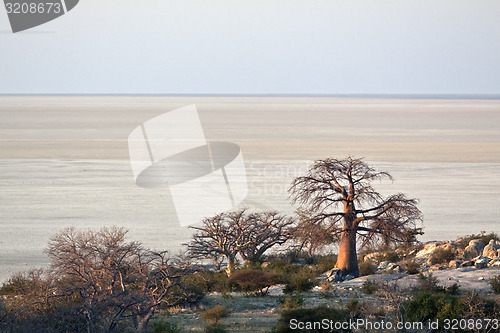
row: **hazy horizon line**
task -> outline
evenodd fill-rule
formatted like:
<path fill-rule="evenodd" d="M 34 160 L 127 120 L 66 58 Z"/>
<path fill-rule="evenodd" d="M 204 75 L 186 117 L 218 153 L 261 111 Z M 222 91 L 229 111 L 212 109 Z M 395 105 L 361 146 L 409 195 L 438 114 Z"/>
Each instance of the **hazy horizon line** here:
<path fill-rule="evenodd" d="M 315 98 L 313 97 L 326 98 L 341 98 L 392 99 L 454 99 L 465 100 L 469 99 L 478 100 L 500 100 L 500 94 L 256 94 L 251 93 L 247 94 L 241 94 L 237 93 L 233 94 L 225 93 L 216 94 L 204 93 L 183 93 L 181 94 L 143 93 L 57 93 L 39 94 L 35 93 L 20 93 L 4 94 L 0 93 L 0 97 L 278 97 Z"/>

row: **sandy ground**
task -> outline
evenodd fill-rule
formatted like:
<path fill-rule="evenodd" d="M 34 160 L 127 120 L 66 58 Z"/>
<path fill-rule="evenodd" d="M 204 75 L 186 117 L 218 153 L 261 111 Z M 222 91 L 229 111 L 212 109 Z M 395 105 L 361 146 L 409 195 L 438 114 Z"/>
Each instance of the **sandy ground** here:
<path fill-rule="evenodd" d="M 207 139 L 234 142 L 241 146 L 247 169 L 250 192 L 243 204 L 248 207 L 292 212 L 286 191 L 290 180 L 303 173 L 313 159 L 326 157 L 361 156 L 377 167 L 393 174 L 396 180 L 393 184 L 381 184 L 378 188 L 385 193 L 401 191 L 420 199 L 425 218 L 425 240 L 454 238 L 468 233 L 499 230 L 500 200 L 500 101 L 494 100 L 403 100 L 328 98 L 89 97 L 0 97 L 0 282 L 16 271 L 49 264 L 43 250 L 49 237 L 64 227 L 73 226 L 96 228 L 105 225 L 120 225 L 130 230 L 130 239 L 142 241 L 148 247 L 180 250 L 182 244 L 190 240 L 191 230 L 180 227 L 176 221 L 171 199 L 165 191 L 138 188 L 134 183 L 130 168 L 127 143 L 128 134 L 142 122 L 173 109 L 196 103 Z"/>

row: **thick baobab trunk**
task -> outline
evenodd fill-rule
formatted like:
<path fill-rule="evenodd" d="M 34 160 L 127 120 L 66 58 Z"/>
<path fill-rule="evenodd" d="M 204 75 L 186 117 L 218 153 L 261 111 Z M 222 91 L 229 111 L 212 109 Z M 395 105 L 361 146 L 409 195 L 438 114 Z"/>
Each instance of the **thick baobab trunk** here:
<path fill-rule="evenodd" d="M 356 243 L 356 231 L 352 229 L 347 229 L 342 232 L 338 255 L 337 262 L 335 267 L 340 269 L 340 275 L 342 276 L 351 275 L 358 278 L 360 274 L 359 271 L 357 258 Z"/>
<path fill-rule="evenodd" d="M 227 260 L 226 273 L 228 277 L 231 277 L 233 270 L 234 272 L 235 262 L 235 258 L 232 256 L 227 256 Z"/>

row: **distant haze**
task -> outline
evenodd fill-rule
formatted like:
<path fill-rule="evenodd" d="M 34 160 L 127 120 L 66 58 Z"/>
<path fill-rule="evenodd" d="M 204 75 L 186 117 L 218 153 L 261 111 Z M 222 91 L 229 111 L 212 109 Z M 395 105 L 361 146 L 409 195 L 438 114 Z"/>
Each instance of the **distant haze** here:
<path fill-rule="evenodd" d="M 5 9 L 0 6 L 0 94 L 46 94 L 50 93 L 113 94 L 143 93 L 172 94 L 499 94 L 500 87 L 500 1 L 459 0 L 311 1 L 282 0 L 270 1 L 259 0 L 247 1 L 85 0 L 66 15 L 49 23 L 18 34 L 11 34 Z"/>

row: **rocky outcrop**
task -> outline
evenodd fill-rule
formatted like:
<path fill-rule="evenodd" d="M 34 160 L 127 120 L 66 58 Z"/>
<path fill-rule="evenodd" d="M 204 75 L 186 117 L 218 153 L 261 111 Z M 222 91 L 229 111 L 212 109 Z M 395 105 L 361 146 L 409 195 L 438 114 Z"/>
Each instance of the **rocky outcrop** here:
<path fill-rule="evenodd" d="M 485 245 L 481 240 L 477 239 L 473 240 L 471 240 L 468 245 L 464 250 L 463 255 L 465 259 L 469 260 L 478 256 L 482 254 L 484 249 Z"/>
<path fill-rule="evenodd" d="M 482 252 L 482 256 L 485 257 L 491 258 L 500 257 L 500 241 L 498 240 L 490 240 L 490 242 L 484 248 Z"/>
<path fill-rule="evenodd" d="M 480 239 L 474 239 L 469 242 L 465 249 L 462 248 L 462 243 L 458 241 L 435 241 L 426 243 L 419 251 L 415 248 L 411 249 L 393 249 L 398 254 L 396 262 L 382 259 L 389 257 L 386 252 L 374 252 L 364 255 L 363 260 L 376 267 L 374 274 L 402 274 L 407 273 L 412 274 L 406 265 L 411 265 L 411 272 L 439 271 L 459 268 L 460 272 L 482 270 L 491 267 L 500 267 L 500 240 L 491 240 L 486 246 Z M 318 280 L 334 283 L 344 282 L 352 278 L 351 276 L 342 277 L 338 269 L 332 269 L 319 276 Z"/>
<path fill-rule="evenodd" d="M 479 257 L 474 259 L 475 263 L 475 268 L 478 269 L 483 269 L 488 267 L 488 263 L 491 261 L 490 259 L 486 257 L 481 256 Z"/>
<path fill-rule="evenodd" d="M 443 243 L 433 242 L 425 245 L 423 249 L 419 251 L 416 255 L 416 258 L 426 258 L 430 256 L 436 249 L 438 246 L 442 244 Z"/>

